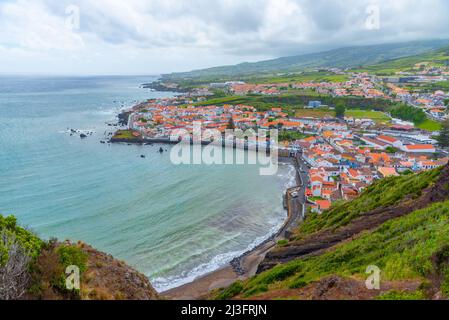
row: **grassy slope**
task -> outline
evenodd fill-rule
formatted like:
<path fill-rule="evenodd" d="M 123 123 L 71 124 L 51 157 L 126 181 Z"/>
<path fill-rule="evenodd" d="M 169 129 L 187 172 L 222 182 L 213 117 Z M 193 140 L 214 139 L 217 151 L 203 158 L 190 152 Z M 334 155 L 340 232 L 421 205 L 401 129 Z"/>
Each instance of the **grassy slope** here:
<path fill-rule="evenodd" d="M 434 131 L 438 131 L 440 130 L 442 126 L 441 123 L 438 122 L 434 120 L 428 119 L 423 122 L 416 125 L 418 128 L 429 131 L 433 132 Z"/>
<path fill-rule="evenodd" d="M 351 242 L 340 245 L 333 250 L 320 256 L 297 260 L 278 266 L 273 269 L 253 278 L 244 284 L 240 284 L 242 290 L 235 290 L 236 284 L 233 289 L 244 297 L 249 297 L 269 290 L 302 288 L 312 282 L 330 275 L 339 275 L 345 277 L 354 277 L 360 279 L 366 279 L 365 269 L 371 265 L 377 265 L 382 271 L 382 280 L 396 281 L 417 279 L 424 281 L 437 271 L 431 261 L 432 256 L 440 252 L 448 253 L 447 245 L 449 241 L 449 202 L 435 204 L 402 218 L 388 222 L 372 233 L 366 233 Z M 447 295 L 449 291 L 449 276 L 445 280 L 442 285 L 443 294 Z M 229 298 L 224 295 L 218 298 Z M 444 273 L 448 271 L 446 266 Z"/>
<path fill-rule="evenodd" d="M 195 81 L 212 82 L 222 80 L 229 80 L 238 77 L 242 78 L 257 75 L 268 74 L 275 75 L 279 73 L 303 71 L 323 67 L 354 67 L 377 64 L 388 59 L 392 59 L 414 55 L 423 53 L 433 49 L 437 49 L 449 45 L 447 40 L 433 40 L 429 41 L 422 41 L 354 47 L 337 49 L 328 51 L 297 56 L 287 57 L 254 63 L 244 63 L 232 66 L 225 66 L 206 69 L 183 73 L 177 73 L 163 76 L 166 80 L 173 80 L 186 79 Z"/>
<path fill-rule="evenodd" d="M 356 240 L 341 244 L 324 254 L 318 256 L 294 260 L 288 263 L 280 265 L 245 282 L 239 282 L 218 293 L 217 298 L 225 299 L 237 296 L 246 298 L 268 291 L 287 289 L 300 288 L 329 275 L 336 275 L 366 279 L 365 271 L 368 265 L 375 265 L 381 268 L 383 280 L 404 280 L 429 278 L 434 271 L 430 258 L 449 244 L 449 202 L 433 204 L 428 207 L 401 218 L 387 222 L 373 232 L 366 232 L 358 236 Z M 419 174 L 390 178 L 379 181 L 366 190 L 360 197 L 350 202 L 338 204 L 322 215 L 311 215 L 300 228 L 299 237 L 306 237 L 310 234 L 323 230 L 335 229 L 345 225 L 362 214 L 377 208 L 390 206 L 396 204 L 407 197 L 411 201 L 419 196 L 423 190 L 434 182 L 438 178 L 441 168 Z M 443 292 L 449 295 L 449 275 L 443 284 Z"/>
<path fill-rule="evenodd" d="M 262 84 L 267 83 L 287 83 L 314 82 L 344 82 L 349 80 L 351 76 L 345 75 L 339 75 L 327 72 L 307 72 L 295 75 L 269 76 L 257 76 L 246 78 L 245 79 L 247 82 L 252 83 Z"/>

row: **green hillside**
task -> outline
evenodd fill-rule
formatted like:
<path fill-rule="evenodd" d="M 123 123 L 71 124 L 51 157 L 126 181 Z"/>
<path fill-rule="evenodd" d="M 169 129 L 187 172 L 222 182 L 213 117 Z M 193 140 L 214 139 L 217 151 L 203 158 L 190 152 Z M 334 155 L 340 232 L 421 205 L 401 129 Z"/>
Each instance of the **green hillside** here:
<path fill-rule="evenodd" d="M 289 73 L 300 72 L 316 68 L 332 67 L 349 68 L 377 64 L 383 61 L 425 53 L 429 51 L 441 48 L 449 45 L 449 40 L 433 40 L 429 41 L 418 41 L 403 43 L 350 47 L 337 49 L 324 52 L 314 53 L 276 59 L 252 63 L 244 63 L 232 66 L 224 66 L 188 72 L 163 75 L 163 79 L 167 81 L 180 81 L 183 79 L 191 82 L 195 81 L 205 82 L 223 80 L 236 80 L 236 78 L 246 79 L 255 76 L 267 75 L 281 73 Z"/>
<path fill-rule="evenodd" d="M 433 50 L 430 52 L 425 53 L 397 59 L 390 60 L 371 66 L 365 67 L 359 71 L 367 71 L 379 75 L 392 75 L 397 72 L 404 71 L 417 71 L 414 69 L 416 64 L 425 63 L 429 63 L 433 66 L 449 66 L 449 47 L 445 47 L 437 50 Z"/>
<path fill-rule="evenodd" d="M 332 237 L 340 230 L 350 230 L 351 224 L 355 225 L 361 221 L 369 221 L 373 216 L 382 212 L 390 212 L 393 218 L 388 219 L 378 226 L 361 229 L 356 235 L 337 243 L 329 249 L 309 251 L 288 262 L 281 262 L 269 270 L 261 273 L 246 281 L 240 281 L 225 289 L 218 290 L 213 297 L 217 299 L 316 299 L 327 298 L 350 299 L 427 299 L 449 296 L 449 194 L 448 167 L 443 171 L 439 169 L 416 175 L 412 175 L 382 180 L 372 186 L 359 198 L 351 202 L 339 204 L 321 216 L 311 216 L 286 246 L 299 243 L 303 246 L 314 245 Z M 368 266 L 375 266 L 381 269 L 381 290 L 369 290 L 364 286 L 368 275 L 366 271 Z M 410 212 L 395 216 L 394 211 L 402 210 L 410 207 Z"/>

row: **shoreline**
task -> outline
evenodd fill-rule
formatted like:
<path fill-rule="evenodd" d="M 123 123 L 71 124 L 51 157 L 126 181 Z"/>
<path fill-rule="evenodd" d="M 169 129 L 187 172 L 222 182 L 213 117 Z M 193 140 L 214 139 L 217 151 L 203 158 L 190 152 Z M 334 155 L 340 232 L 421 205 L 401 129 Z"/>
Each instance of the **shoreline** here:
<path fill-rule="evenodd" d="M 296 212 L 287 204 L 287 218 L 279 230 L 274 234 L 254 248 L 233 259 L 230 263 L 216 270 L 200 276 L 191 282 L 169 290 L 159 293 L 164 297 L 175 300 L 196 300 L 206 298 L 211 291 L 229 286 L 236 281 L 242 280 L 246 280 L 253 276 L 257 273 L 259 266 L 264 259 L 266 255 L 271 249 L 277 245 L 277 241 L 285 238 L 290 228 L 296 225 L 302 219 L 302 215 Z M 280 162 L 293 165 L 297 173 L 298 165 L 294 158 L 285 158 L 279 160 Z M 293 189 L 297 189 L 301 184 L 300 178 L 296 174 L 296 187 L 288 188 L 285 192 L 285 197 Z"/>
<path fill-rule="evenodd" d="M 295 202 L 295 200 L 288 196 L 292 189 L 297 189 L 302 186 L 302 180 L 298 173 L 299 167 L 297 159 L 290 157 L 279 157 L 279 163 L 287 164 L 293 166 L 295 173 L 295 187 L 290 187 L 283 191 L 284 203 L 284 207 L 287 212 L 287 217 L 279 230 L 258 245 L 230 261 L 228 264 L 216 270 L 197 277 L 197 278 L 190 282 L 185 284 L 159 293 L 160 295 L 170 299 L 179 300 L 195 300 L 206 296 L 212 291 L 219 288 L 226 287 L 239 280 L 245 280 L 251 277 L 257 273 L 259 266 L 269 251 L 277 245 L 277 241 L 286 238 L 290 229 L 298 224 L 303 217 L 295 205 L 293 209 L 289 202 Z M 110 142 L 121 143 L 135 143 L 139 144 L 150 143 L 176 144 L 180 141 L 171 141 L 164 139 L 145 139 L 141 138 L 134 141 L 125 140 L 121 141 L 117 140 Z M 129 127 L 129 116 L 143 103 L 139 103 L 130 109 L 122 110 L 118 116 L 119 124 Z"/>

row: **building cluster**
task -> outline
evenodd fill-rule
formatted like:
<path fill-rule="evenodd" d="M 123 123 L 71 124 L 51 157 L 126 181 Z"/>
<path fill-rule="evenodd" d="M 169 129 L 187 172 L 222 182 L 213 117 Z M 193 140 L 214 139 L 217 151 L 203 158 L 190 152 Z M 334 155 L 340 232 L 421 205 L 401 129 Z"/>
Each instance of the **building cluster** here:
<path fill-rule="evenodd" d="M 309 166 L 306 196 L 311 206 L 312 211 L 319 213 L 329 208 L 333 202 L 340 200 L 349 200 L 358 196 L 372 183 L 378 179 L 402 174 L 407 171 L 417 172 L 436 168 L 447 163 L 449 158 L 434 159 L 436 149 L 431 138 L 426 140 L 421 136 L 406 136 L 398 132 L 387 134 L 381 132 L 367 136 L 356 132 L 346 125 L 317 119 L 316 121 L 308 120 L 307 131 L 315 131 L 315 135 L 291 143 L 291 148 L 301 152 L 301 157 Z"/>
<path fill-rule="evenodd" d="M 295 89 L 308 90 L 312 90 L 321 95 L 330 95 L 336 97 L 341 97 L 348 96 L 368 98 L 389 98 L 374 81 L 372 77 L 365 73 L 352 73 L 350 80 L 343 82 L 325 82 L 317 83 L 313 82 L 299 83 L 292 86 Z"/>
<path fill-rule="evenodd" d="M 281 108 L 273 108 L 269 111 L 259 112 L 254 107 L 245 105 L 201 106 L 168 105 L 167 102 L 172 102 L 171 98 L 162 100 L 154 100 L 145 104 L 140 106 L 131 116 L 130 125 L 131 129 L 139 131 L 144 137 L 160 139 L 165 138 L 169 138 L 171 133 L 175 130 L 183 129 L 189 132 L 193 132 L 194 122 L 201 123 L 203 129 L 215 129 L 222 133 L 227 129 L 268 129 L 279 128 L 283 130 L 299 130 L 300 123 L 292 121 L 288 118 L 288 114 L 284 113 Z"/>
<path fill-rule="evenodd" d="M 270 95 L 278 95 L 283 93 L 287 90 L 313 91 L 313 92 L 324 95 L 331 95 L 336 97 L 351 96 L 369 98 L 389 98 L 374 81 L 372 77 L 365 73 L 349 73 L 351 80 L 340 82 L 318 82 L 314 81 L 310 82 L 292 83 L 253 84 L 245 83 L 237 83 L 229 86 L 229 90 L 232 94 L 239 95 L 255 94 Z"/>

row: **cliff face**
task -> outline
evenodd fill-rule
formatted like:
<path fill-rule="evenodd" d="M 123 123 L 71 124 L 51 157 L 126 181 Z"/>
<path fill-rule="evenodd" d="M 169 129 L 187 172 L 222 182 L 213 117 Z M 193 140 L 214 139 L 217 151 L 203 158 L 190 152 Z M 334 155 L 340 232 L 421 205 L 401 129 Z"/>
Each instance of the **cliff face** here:
<path fill-rule="evenodd" d="M 88 257 L 87 264 L 87 269 L 83 276 L 82 289 L 82 298 L 87 299 L 120 300 L 151 300 L 158 299 L 158 295 L 151 285 L 147 277 L 121 261 L 116 260 L 110 255 L 100 252 L 89 246 L 83 244 L 81 247 Z"/>

